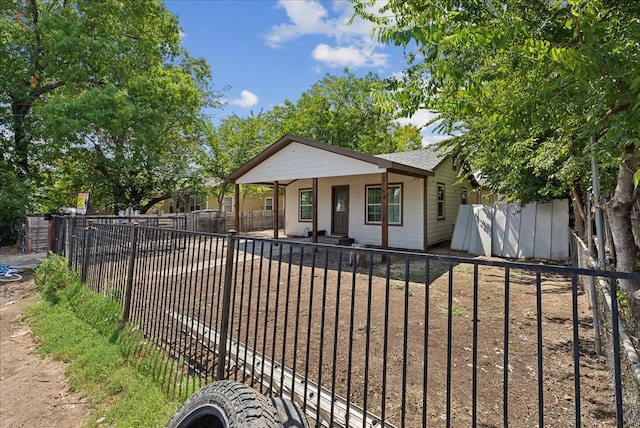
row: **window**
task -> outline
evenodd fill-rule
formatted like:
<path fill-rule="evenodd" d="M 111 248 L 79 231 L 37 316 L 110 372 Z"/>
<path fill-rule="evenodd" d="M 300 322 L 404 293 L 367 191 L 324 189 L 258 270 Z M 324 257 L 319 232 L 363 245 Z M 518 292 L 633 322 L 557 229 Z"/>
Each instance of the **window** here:
<path fill-rule="evenodd" d="M 461 204 L 467 204 L 467 188 L 461 188 Z"/>
<path fill-rule="evenodd" d="M 365 219 L 367 224 L 380 224 L 382 221 L 382 190 L 381 186 L 366 186 L 366 217 Z M 402 188 L 400 184 L 388 185 L 388 223 L 399 225 L 402 223 Z"/>
<path fill-rule="evenodd" d="M 190 196 L 190 210 L 188 211 L 192 212 L 201 209 L 200 200 L 201 199 L 196 196 Z"/>
<path fill-rule="evenodd" d="M 273 197 L 265 197 L 264 204 L 264 210 L 269 211 L 273 211 Z"/>
<path fill-rule="evenodd" d="M 300 190 L 299 197 L 299 221 L 312 221 L 313 217 L 313 194 L 312 190 Z"/>
<path fill-rule="evenodd" d="M 442 183 L 437 183 L 437 215 L 438 219 L 444 219 L 445 217 L 445 185 Z"/>
<path fill-rule="evenodd" d="M 222 211 L 225 212 L 232 212 L 233 210 L 233 197 L 231 196 L 226 196 L 223 198 L 223 202 Z"/>

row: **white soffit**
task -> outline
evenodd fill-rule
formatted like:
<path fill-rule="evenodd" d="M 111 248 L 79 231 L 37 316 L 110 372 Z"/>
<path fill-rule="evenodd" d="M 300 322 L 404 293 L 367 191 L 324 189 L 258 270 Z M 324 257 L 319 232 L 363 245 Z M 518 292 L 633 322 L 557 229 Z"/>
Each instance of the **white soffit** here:
<path fill-rule="evenodd" d="M 369 174 L 383 172 L 378 165 L 296 142 L 292 142 L 234 181 L 238 184 L 260 183 L 278 181 L 287 181 L 299 179 L 329 177 Z"/>

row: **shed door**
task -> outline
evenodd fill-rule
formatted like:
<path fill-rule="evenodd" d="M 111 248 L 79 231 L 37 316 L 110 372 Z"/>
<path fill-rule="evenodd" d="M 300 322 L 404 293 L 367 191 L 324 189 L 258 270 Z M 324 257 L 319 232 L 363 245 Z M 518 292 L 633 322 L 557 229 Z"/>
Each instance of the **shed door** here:
<path fill-rule="evenodd" d="M 349 186 L 337 186 L 332 188 L 332 235 L 348 236 L 349 212 Z"/>

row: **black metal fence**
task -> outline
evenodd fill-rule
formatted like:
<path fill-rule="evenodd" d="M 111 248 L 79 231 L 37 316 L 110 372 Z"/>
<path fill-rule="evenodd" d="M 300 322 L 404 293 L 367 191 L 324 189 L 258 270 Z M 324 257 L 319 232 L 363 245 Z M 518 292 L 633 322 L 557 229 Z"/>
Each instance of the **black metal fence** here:
<path fill-rule="evenodd" d="M 618 332 L 618 309 L 616 299 L 611 300 L 611 362 L 596 354 L 590 307 L 579 286 L 583 278 L 602 277 L 615 297 L 618 279 L 639 275 L 567 267 L 431 254 L 397 252 L 314 244 L 301 240 L 271 240 L 253 237 L 182 231 L 135 225 L 95 224 L 80 228 L 67 219 L 55 219 L 53 250 L 68 257 L 70 266 L 80 271 L 82 279 L 93 289 L 122 302 L 125 319 L 139 327 L 145 335 L 190 372 L 200 375 L 203 382 L 224 378 L 245 382 L 267 395 L 293 398 L 317 426 L 375 427 L 380 426 L 599 426 L 603 425 L 638 426 L 640 419 L 638 397 L 630 395 L 620 373 L 629 362 L 621 356 Z"/>

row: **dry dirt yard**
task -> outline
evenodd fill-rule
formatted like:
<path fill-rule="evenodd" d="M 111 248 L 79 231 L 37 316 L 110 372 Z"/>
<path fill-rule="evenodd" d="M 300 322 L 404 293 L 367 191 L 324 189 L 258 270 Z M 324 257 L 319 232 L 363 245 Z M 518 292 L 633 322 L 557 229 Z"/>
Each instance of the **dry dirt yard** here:
<path fill-rule="evenodd" d="M 64 375 L 65 363 L 40 356 L 33 352 L 37 346 L 28 324 L 23 321 L 23 313 L 26 306 L 37 301 L 36 291 L 32 272 L 25 271 L 21 282 L 0 282 L 0 427 L 36 427 L 65 428 L 82 426 L 90 418 L 91 410 L 83 397 L 69 390 Z M 1 263 L 5 263 L 6 257 L 0 257 Z"/>
<path fill-rule="evenodd" d="M 32 351 L 37 346 L 26 323 L 21 321 L 21 315 L 25 307 L 36 299 L 32 275 L 26 273 L 23 282 L 0 283 L 0 425 L 10 427 L 33 426 L 66 427 L 82 426 L 89 418 L 91 410 L 82 397 L 69 391 L 64 378 L 64 363 L 40 357 Z M 574 409 L 572 355 L 567 325 L 567 311 L 571 301 L 571 290 L 563 280 L 545 282 L 544 298 L 544 335 L 549 338 L 544 347 L 551 352 L 545 364 L 545 396 L 550 413 L 545 415 L 545 422 L 551 426 L 574 426 Z M 529 362 L 529 357 L 535 354 L 534 342 L 526 338 L 535 328 L 531 312 L 536 306 L 529 276 L 523 275 L 520 281 L 514 281 L 511 294 L 514 333 L 519 347 L 512 349 L 512 355 L 517 358 L 512 379 L 519 379 L 518 383 L 511 386 L 511 392 L 521 397 L 531 397 L 532 402 L 527 404 L 528 400 L 513 402 L 510 410 L 520 415 L 514 426 L 534 426 L 535 404 L 535 381 L 528 373 L 535 364 L 535 358 Z M 608 375 L 605 369 L 605 360 L 594 354 L 588 304 L 584 295 L 579 298 L 579 308 L 581 347 L 581 364 L 587 375 L 582 380 L 582 426 L 594 427 L 615 424 Z M 496 372 L 501 358 L 498 352 L 502 338 L 499 315 L 504 309 L 500 300 L 494 301 L 484 294 L 485 323 L 494 315 L 495 329 L 487 329 L 482 338 L 487 347 L 485 366 L 480 368 L 484 371 Z M 437 302 L 446 296 L 446 275 L 433 282 L 431 287 L 434 299 L 433 315 L 429 330 L 436 338 L 446 333 L 446 321 Z M 480 394 L 479 407 L 483 410 L 481 426 L 501 426 L 501 409 L 497 406 L 494 394 Z M 469 321 L 463 317 L 458 334 L 464 341 L 455 344 L 455 365 L 465 369 L 470 365 L 465 356 Z M 501 281 L 500 273 L 489 267 L 480 273 L 481 283 L 488 284 Z M 468 420 L 469 408 L 453 406 L 453 426 Z M 431 426 L 443 425 L 441 409 L 429 409 L 427 423 Z M 469 286 L 462 286 L 464 293 L 456 296 L 456 306 L 471 307 Z M 384 314 L 384 299 L 373 299 L 372 314 Z M 401 306 L 403 290 L 392 290 L 391 301 L 393 307 Z M 460 384 L 454 387 L 453 396 L 468 395 L 468 390 L 461 378 Z M 409 373 L 419 372 L 421 363 L 417 357 L 409 360 Z M 470 271 L 456 270 L 457 281 L 470 282 Z M 354 350 L 364 343 L 361 331 L 355 330 Z M 480 391 L 495 391 L 499 385 L 484 384 L 480 376 Z M 420 301 L 425 291 L 415 287 L 411 300 Z M 444 380 L 442 376 L 432 376 L 430 382 L 437 382 L 431 392 L 443 390 L 436 385 Z M 343 383 L 348 374 L 340 371 L 336 375 L 339 385 Z M 391 328 L 388 333 L 391 338 L 402 334 Z M 316 355 L 332 355 L 316 348 Z M 335 272 L 328 275 L 330 284 L 334 282 Z M 370 387 L 376 388 L 376 379 L 370 379 Z M 340 294 L 333 292 L 334 298 L 349 291 L 345 288 Z M 353 399 L 363 391 L 352 391 Z M 303 301 L 307 300 L 308 293 L 298 297 Z M 330 302 L 325 308 L 331 314 L 332 307 Z M 415 419 L 407 426 L 419 426 Z M 373 317 L 369 322 L 376 326 Z"/>

